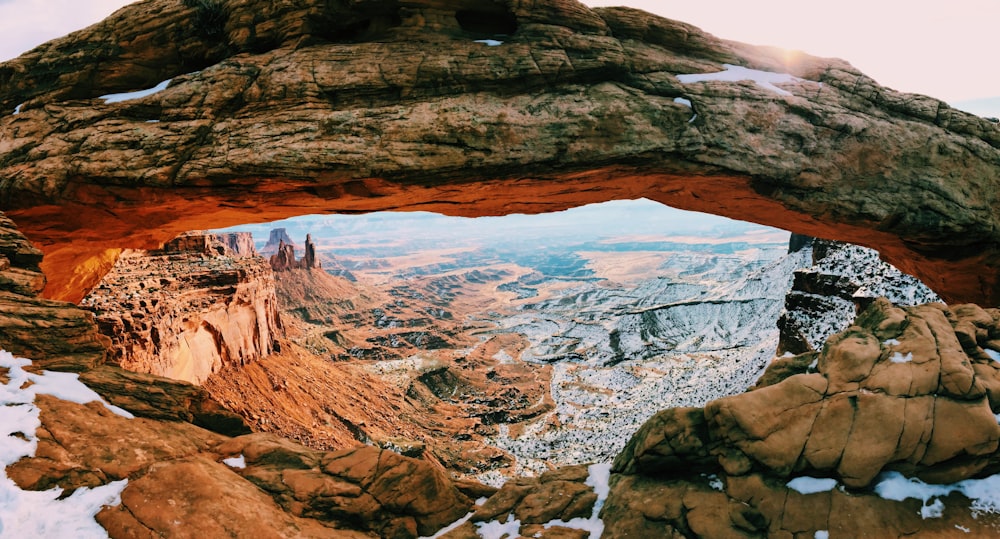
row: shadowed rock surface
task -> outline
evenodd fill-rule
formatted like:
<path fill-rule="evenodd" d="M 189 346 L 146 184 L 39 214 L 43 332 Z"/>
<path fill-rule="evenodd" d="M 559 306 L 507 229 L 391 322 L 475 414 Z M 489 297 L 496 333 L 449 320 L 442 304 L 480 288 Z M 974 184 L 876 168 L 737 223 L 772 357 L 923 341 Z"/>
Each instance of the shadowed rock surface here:
<path fill-rule="evenodd" d="M 331 2 L 307 0 L 278 4 L 240 0 L 197 2 L 150 0 L 124 8 L 104 22 L 41 46 L 0 66 L 0 108 L 21 113 L 0 116 L 0 202 L 45 252 L 50 297 L 78 300 L 108 268 L 109 249 L 151 248 L 183 231 L 312 212 L 419 209 L 466 215 L 549 211 L 608 199 L 643 196 L 676 206 L 760 222 L 815 236 L 874 246 L 898 268 L 918 276 L 947 300 L 1000 301 L 997 285 L 999 126 L 930 98 L 887 90 L 846 63 L 720 40 L 688 25 L 625 8 L 590 9 L 571 0 L 473 2 L 432 0 Z M 777 90 L 750 82 L 682 82 L 676 75 L 719 72 L 724 63 L 796 76 Z M 169 78 L 168 88 L 141 98 L 107 103 L 99 96 L 151 87 Z M 485 37 L 504 42 L 496 47 L 475 41 Z"/>

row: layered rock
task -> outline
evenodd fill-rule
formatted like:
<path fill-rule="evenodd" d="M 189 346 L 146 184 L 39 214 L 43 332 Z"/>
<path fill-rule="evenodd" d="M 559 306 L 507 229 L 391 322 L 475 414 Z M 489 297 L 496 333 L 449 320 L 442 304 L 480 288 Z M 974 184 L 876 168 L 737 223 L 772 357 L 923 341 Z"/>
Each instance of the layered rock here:
<path fill-rule="evenodd" d="M 830 477 L 852 490 L 869 487 L 883 471 L 893 470 L 934 483 L 951 483 L 1000 469 L 1000 430 L 994 412 L 1000 409 L 998 343 L 994 337 L 1000 330 L 1000 310 L 985 311 L 971 304 L 949 308 L 936 304 L 900 309 L 879 298 L 858 318 L 856 325 L 830 339 L 821 353 L 778 360 L 754 391 L 710 402 L 705 408 L 665 409 L 645 424 L 615 461 L 614 470 L 621 474 L 605 508 L 605 518 L 623 519 L 614 528 L 619 535 L 649 529 L 688 535 L 812 533 L 821 530 L 850 530 L 856 523 L 839 511 L 854 506 L 880 527 L 873 532 L 879 535 L 903 535 L 919 528 L 919 522 L 867 493 L 860 502 L 835 492 L 822 495 L 820 509 L 802 512 L 799 501 L 782 483 L 795 476 Z M 654 493 L 679 501 L 635 515 L 636 503 Z M 719 477 L 714 493 L 704 476 Z M 705 518 L 721 511 L 713 525 Z M 969 515 L 961 510 L 953 519 Z M 875 509 L 860 509 L 870 502 Z"/>
<path fill-rule="evenodd" d="M 295 269 L 303 269 L 308 270 L 322 267 L 321 264 L 317 261 L 315 245 L 312 241 L 310 234 L 307 234 L 304 247 L 305 251 L 302 260 L 296 260 L 294 248 L 294 244 L 290 243 L 285 243 L 283 239 L 279 241 L 275 254 L 269 258 L 269 262 L 272 269 L 276 272 L 286 272 Z"/>
<path fill-rule="evenodd" d="M 288 235 L 285 228 L 275 228 L 270 230 L 269 237 L 265 245 L 260 251 L 261 255 L 269 258 L 277 253 L 281 244 L 295 246 L 293 241 Z"/>
<path fill-rule="evenodd" d="M 625 8 L 590 9 L 572 0 L 478 3 L 440 0 L 270 3 L 233 0 L 202 2 L 156 0 L 130 5 L 102 23 L 40 47 L 0 66 L 0 107 L 21 112 L 0 117 L 0 201 L 46 252 L 50 296 L 79 299 L 107 266 L 96 263 L 110 248 L 152 248 L 182 231 L 313 212 L 418 209 L 465 215 L 549 211 L 591 202 L 643 196 L 675 206 L 756 221 L 808 234 L 873 246 L 898 267 L 923 279 L 947 299 L 999 301 L 997 187 L 1000 126 L 929 98 L 885 89 L 846 63 L 723 41 L 688 25 Z M 693 82 L 679 75 L 720 72 L 728 65 L 793 75 L 776 90 L 750 82 Z M 146 97 L 105 102 L 100 95 L 152 87 L 169 78 L 167 88 Z M 475 42 L 485 37 L 504 42 L 497 47 Z M 66 50 L 86 50 L 89 54 L 67 57 Z"/>
<path fill-rule="evenodd" d="M 83 302 L 83 306 L 94 313 L 102 332 L 113 339 L 108 360 L 129 370 L 198 383 L 227 366 L 248 364 L 278 349 L 282 328 L 276 300 L 273 274 L 262 258 L 256 256 L 247 234 L 218 236 L 204 233 L 192 233 L 171 240 L 159 251 L 125 251 L 111 271 Z"/>
<path fill-rule="evenodd" d="M 27 240 L 10 219 L 0 212 L 0 347 L 14 354 L 35 358 L 36 364 L 49 368 L 78 370 L 96 366 L 104 361 L 109 343 L 107 338 L 100 334 L 92 314 L 69 303 L 38 298 L 45 284 L 45 277 L 39 269 L 43 254 Z"/>
<path fill-rule="evenodd" d="M 793 235 L 789 248 L 808 249 L 812 250 L 812 266 L 795 270 L 791 289 L 785 297 L 785 309 L 778 321 L 780 336 L 777 355 L 819 351 L 830 336 L 844 330 L 853 323 L 856 313 L 866 309 L 877 297 L 885 297 L 898 306 L 912 306 L 940 301 L 939 297 L 922 282 L 881 260 L 877 251 L 854 245 Z"/>

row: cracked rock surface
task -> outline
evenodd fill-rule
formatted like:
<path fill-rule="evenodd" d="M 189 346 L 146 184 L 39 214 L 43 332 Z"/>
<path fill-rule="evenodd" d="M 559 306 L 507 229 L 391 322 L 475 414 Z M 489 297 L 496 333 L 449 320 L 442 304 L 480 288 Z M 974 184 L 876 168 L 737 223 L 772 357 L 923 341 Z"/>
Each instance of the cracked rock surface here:
<path fill-rule="evenodd" d="M 4 110 L 0 125 L 0 204 L 47 253 L 48 296 L 78 300 L 106 269 L 109 249 L 154 247 L 181 232 L 314 212 L 418 209 L 470 216 L 557 210 L 597 201 L 643 196 L 683 208 L 722 214 L 809 234 L 873 246 L 900 269 L 918 276 L 947 301 L 1000 300 L 997 284 L 1000 126 L 930 98 L 886 89 L 842 60 L 797 56 L 719 39 L 687 24 L 624 8 L 590 9 L 572 0 L 469 2 L 462 0 L 358 0 L 353 2 L 213 0 L 209 12 L 181 0 L 151 0 L 130 5 L 100 24 L 46 44 L 0 66 L 0 110 Z M 721 72 L 726 64 L 794 76 L 772 87 L 751 82 L 682 82 L 678 75 Z M 108 103 L 101 96 L 153 87 L 169 79 L 167 88 L 140 98 Z M 486 37 L 502 41 L 497 47 L 475 42 Z"/>
<path fill-rule="evenodd" d="M 1000 408 L 1000 364 L 994 358 L 1000 332 L 1000 311 L 968 304 L 949 308 L 937 303 L 899 309 L 880 297 L 856 319 L 855 325 L 829 339 L 821 352 L 777 360 L 772 371 L 750 392 L 712 401 L 703 408 L 664 409 L 643 426 L 615 461 L 616 483 L 605 509 L 605 519 L 622 517 L 617 533 L 651 529 L 698 536 L 754 535 L 854 529 L 853 518 L 833 518 L 841 505 L 853 507 L 885 536 L 904 536 L 924 527 L 920 521 L 896 510 L 866 490 L 882 471 L 895 471 L 933 483 L 951 483 L 1000 471 L 998 448 L 1000 431 L 995 414 Z M 830 477 L 848 489 L 803 497 L 783 485 L 790 477 Z M 644 510 L 644 518 L 627 512 L 652 493 L 676 500 L 654 511 Z M 974 525 L 976 530 L 994 529 L 995 514 Z M 806 499 L 830 511 L 799 510 Z M 723 512 L 720 519 L 706 519 L 701 507 Z M 714 489 L 706 477 L 722 477 Z M 948 518 L 968 517 L 958 510 Z M 830 514 L 829 524 L 819 517 Z"/>

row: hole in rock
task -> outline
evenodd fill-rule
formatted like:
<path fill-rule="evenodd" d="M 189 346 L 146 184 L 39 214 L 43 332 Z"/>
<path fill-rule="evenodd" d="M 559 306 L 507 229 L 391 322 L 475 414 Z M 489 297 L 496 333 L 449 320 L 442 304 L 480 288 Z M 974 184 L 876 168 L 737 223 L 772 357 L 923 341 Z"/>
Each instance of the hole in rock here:
<path fill-rule="evenodd" d="M 512 35 L 517 31 L 518 25 L 516 17 L 508 11 L 500 9 L 494 10 L 463 10 L 457 11 L 455 16 L 461 28 L 466 31 L 481 36 Z"/>
<path fill-rule="evenodd" d="M 186 236 L 168 242 L 169 252 L 127 252 L 81 305 L 93 311 L 115 343 L 112 360 L 135 369 L 154 356 L 159 375 L 186 376 L 254 425 L 326 449 L 350 447 L 360 441 L 428 456 L 454 473 L 496 484 L 511 476 L 541 472 L 553 465 L 611 461 L 644 421 L 664 407 L 704 405 L 709 400 L 743 391 L 753 384 L 781 348 L 810 347 L 853 320 L 852 291 L 837 289 L 820 298 L 819 287 L 846 280 L 800 277 L 796 269 L 815 275 L 813 242 L 774 228 L 676 209 L 642 199 L 606 202 L 549 214 L 462 218 L 423 212 L 309 216 Z M 880 263 L 875 251 L 823 246 L 827 258 L 840 257 L 829 271 L 845 274 Z M 789 292 L 797 278 L 803 281 L 805 301 L 797 308 Z M 781 344 L 780 316 L 797 341 Z"/>
<path fill-rule="evenodd" d="M 335 43 L 351 43 L 369 41 L 377 38 L 389 30 L 398 27 L 403 23 L 399 12 L 377 14 L 371 17 L 347 22 L 341 20 L 335 21 L 322 21 L 316 25 L 316 34 L 326 40 Z"/>

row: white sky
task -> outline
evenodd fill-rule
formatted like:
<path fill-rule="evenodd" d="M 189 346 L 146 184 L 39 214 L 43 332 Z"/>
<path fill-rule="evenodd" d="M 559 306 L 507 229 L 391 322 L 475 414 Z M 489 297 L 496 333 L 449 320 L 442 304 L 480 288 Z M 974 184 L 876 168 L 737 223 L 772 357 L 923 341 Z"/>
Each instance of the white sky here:
<path fill-rule="evenodd" d="M 927 94 L 950 102 L 1000 96 L 1000 71 L 997 60 L 1000 13 L 1000 0 L 955 0 L 929 2 L 924 0 L 671 0 L 584 0 L 587 5 L 628 5 L 693 24 L 723 38 L 802 50 L 811 54 L 844 58 L 882 84 L 899 90 Z M 0 60 L 11 58 L 45 41 L 96 22 L 129 1 L 125 0 L 0 0 Z"/>

